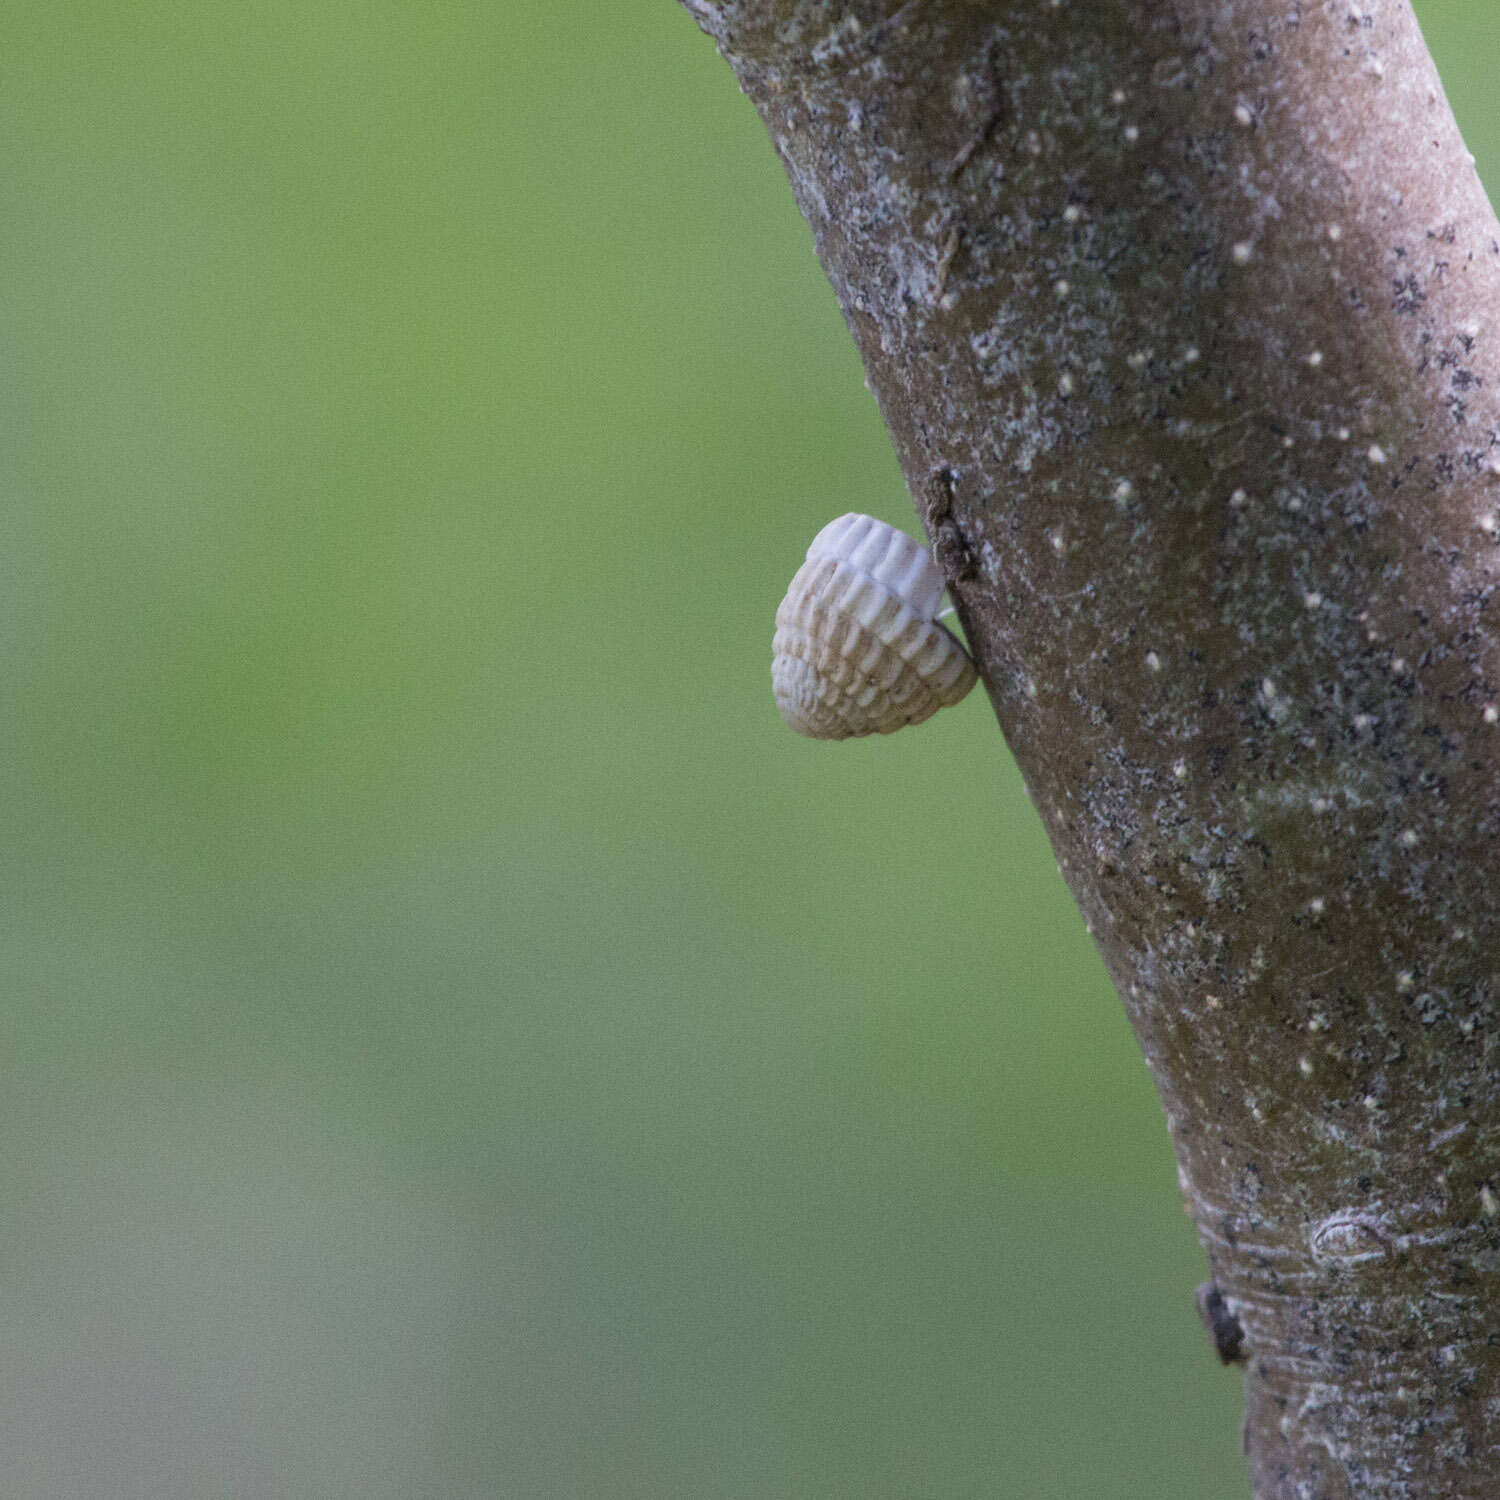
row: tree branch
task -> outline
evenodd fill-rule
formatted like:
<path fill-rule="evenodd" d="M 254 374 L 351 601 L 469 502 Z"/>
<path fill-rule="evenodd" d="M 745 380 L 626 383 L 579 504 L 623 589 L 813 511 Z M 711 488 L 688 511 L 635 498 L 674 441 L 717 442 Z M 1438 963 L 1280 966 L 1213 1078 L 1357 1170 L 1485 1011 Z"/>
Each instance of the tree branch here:
<path fill-rule="evenodd" d="M 1500 673 L 1494 601 L 1500 540 L 1500 234 L 1405 0 L 683 0 L 724 52 L 769 129 L 854 336 L 1008 741 L 1153 1070 L 1213 1280 L 1200 1299 L 1221 1357 L 1245 1360 L 1247 1448 L 1258 1497 L 1493 1497 L 1500 1459 L 1500 928 L 1492 884 L 1500 819 Z"/>

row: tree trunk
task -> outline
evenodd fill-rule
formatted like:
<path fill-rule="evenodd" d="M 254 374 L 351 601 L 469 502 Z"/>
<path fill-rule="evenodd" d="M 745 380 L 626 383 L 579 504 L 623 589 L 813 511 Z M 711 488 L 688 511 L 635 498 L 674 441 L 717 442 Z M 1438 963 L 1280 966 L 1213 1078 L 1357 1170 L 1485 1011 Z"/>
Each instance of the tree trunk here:
<path fill-rule="evenodd" d="M 848 320 L 1005 734 L 1152 1068 L 1211 1273 L 1199 1301 L 1220 1357 L 1245 1363 L 1247 1450 L 1257 1497 L 1500 1496 L 1500 921 L 1494 887 L 1500 816 L 1500 657 L 1494 596 L 1500 561 L 1500 233 L 1405 0 L 683 0 L 731 63 L 768 127 Z"/>

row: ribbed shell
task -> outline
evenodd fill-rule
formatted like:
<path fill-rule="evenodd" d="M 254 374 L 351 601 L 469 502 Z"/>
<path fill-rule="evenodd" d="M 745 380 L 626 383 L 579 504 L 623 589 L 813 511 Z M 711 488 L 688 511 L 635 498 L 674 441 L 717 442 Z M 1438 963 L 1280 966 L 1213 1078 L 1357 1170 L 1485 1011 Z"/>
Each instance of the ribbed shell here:
<path fill-rule="evenodd" d="M 925 548 L 904 533 L 872 517 L 852 512 L 830 523 L 816 536 L 777 613 L 772 666 L 773 685 L 780 714 L 793 729 L 812 738 L 839 739 L 891 731 L 929 718 L 938 708 L 959 702 L 976 683 L 975 667 L 961 644 L 933 618 L 943 595 L 944 579 Z"/>

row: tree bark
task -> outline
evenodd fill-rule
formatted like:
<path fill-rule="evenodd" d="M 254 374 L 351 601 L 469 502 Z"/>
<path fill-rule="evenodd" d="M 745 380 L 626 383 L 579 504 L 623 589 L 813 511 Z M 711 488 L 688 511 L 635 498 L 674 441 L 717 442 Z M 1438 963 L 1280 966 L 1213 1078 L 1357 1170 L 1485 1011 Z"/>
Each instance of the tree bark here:
<path fill-rule="evenodd" d="M 1245 1364 L 1247 1453 L 1261 1498 L 1500 1496 L 1500 935 L 1494 842 L 1500 831 L 1500 671 L 1495 593 L 1500 554 L 1500 232 L 1405 0 L 683 0 L 728 59 L 769 129 L 846 316 L 1006 737 L 1152 1068 L 1212 1277 L 1199 1302 L 1221 1358 Z"/>

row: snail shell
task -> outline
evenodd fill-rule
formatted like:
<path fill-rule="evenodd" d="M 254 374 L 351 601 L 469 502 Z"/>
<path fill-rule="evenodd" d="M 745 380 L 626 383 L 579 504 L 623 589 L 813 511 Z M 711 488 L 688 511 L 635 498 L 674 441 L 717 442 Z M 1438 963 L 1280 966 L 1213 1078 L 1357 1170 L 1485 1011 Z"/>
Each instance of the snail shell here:
<path fill-rule="evenodd" d="M 790 727 L 811 738 L 836 739 L 883 733 L 925 720 L 942 707 L 959 702 L 977 681 L 974 665 L 961 643 L 934 619 L 946 584 L 926 548 L 902 532 L 871 516 L 851 512 L 828 524 L 816 535 L 777 612 L 771 677 L 779 710 Z"/>

